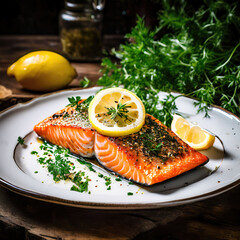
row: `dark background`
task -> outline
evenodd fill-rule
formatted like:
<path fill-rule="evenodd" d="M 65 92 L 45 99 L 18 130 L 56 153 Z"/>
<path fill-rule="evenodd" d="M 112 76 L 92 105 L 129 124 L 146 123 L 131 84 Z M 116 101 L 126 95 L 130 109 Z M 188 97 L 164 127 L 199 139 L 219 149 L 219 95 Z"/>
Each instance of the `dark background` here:
<path fill-rule="evenodd" d="M 0 23 L 0 35 L 26 35 L 30 34 L 41 35 L 58 35 L 58 17 L 59 13 L 64 6 L 64 0 L 10 0 L 4 1 L 4 5 L 1 6 Z M 104 11 L 103 26 L 103 34 L 124 34 L 130 31 L 136 22 L 136 15 L 144 16 L 147 26 L 153 26 L 157 21 L 157 13 L 161 6 L 160 5 L 157 0 L 106 0 L 106 3 Z"/>

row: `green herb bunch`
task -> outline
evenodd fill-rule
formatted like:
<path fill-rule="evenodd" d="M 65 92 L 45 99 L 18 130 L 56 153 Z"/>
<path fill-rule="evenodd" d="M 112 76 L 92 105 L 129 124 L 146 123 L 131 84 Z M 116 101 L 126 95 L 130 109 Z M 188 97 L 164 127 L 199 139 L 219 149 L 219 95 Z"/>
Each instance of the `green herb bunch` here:
<path fill-rule="evenodd" d="M 220 0 L 212 1 L 174 1 L 162 0 L 162 9 L 159 13 L 159 24 L 151 31 L 145 24 L 143 18 L 138 17 L 137 23 L 130 33 L 126 35 L 127 42 L 121 46 L 118 51 L 113 51 L 114 56 L 120 59 L 119 63 L 114 62 L 108 58 L 103 59 L 102 64 L 102 75 L 97 84 L 109 87 L 122 85 L 126 88 L 134 92 L 143 100 L 147 113 L 151 114 L 169 126 L 172 119 L 172 113 L 177 110 L 175 102 L 176 98 L 169 92 L 176 91 L 186 96 L 192 97 L 198 100 L 195 104 L 198 111 L 204 111 L 207 117 L 210 104 L 216 104 L 240 116 L 240 25 L 240 17 L 237 10 L 237 2 L 232 2 Z M 157 94 L 160 90 L 170 93 L 161 103 Z"/>

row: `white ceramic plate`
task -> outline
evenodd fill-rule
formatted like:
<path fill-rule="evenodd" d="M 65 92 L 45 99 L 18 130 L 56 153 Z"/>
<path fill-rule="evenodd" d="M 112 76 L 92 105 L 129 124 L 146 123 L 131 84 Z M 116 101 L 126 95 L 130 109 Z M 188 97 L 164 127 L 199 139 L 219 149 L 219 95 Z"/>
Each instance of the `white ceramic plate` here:
<path fill-rule="evenodd" d="M 0 118 L 0 181 L 1 185 L 20 194 L 41 200 L 79 207 L 109 209 L 138 209 L 157 208 L 184 204 L 209 198 L 215 196 L 228 190 L 239 184 L 240 180 L 240 119 L 228 112 L 214 106 L 210 112 L 210 118 L 204 118 L 203 114 L 196 114 L 196 110 L 193 106 L 194 100 L 184 97 L 178 98 L 177 105 L 179 112 L 190 121 L 197 123 L 202 127 L 209 130 L 214 133 L 217 137 L 213 147 L 203 152 L 210 159 L 207 164 L 165 182 L 149 187 L 143 187 L 139 185 L 132 185 L 124 180 L 120 182 L 115 181 L 115 176 L 108 175 L 112 178 L 111 190 L 107 190 L 105 183 L 96 174 L 90 173 L 91 181 L 89 187 L 92 194 L 70 191 L 70 184 L 65 182 L 55 183 L 44 168 L 37 162 L 36 157 L 29 153 L 32 151 L 38 149 L 40 143 L 38 142 L 35 134 L 32 130 L 35 124 L 66 106 L 68 102 L 68 97 L 75 96 L 80 96 L 83 98 L 94 95 L 99 88 L 93 88 L 84 90 L 76 90 L 64 91 L 53 94 L 43 96 L 35 99 L 27 103 L 18 105 L 1 113 Z M 17 144 L 18 136 L 25 137 L 26 147 Z M 107 175 L 110 174 L 101 168 L 96 167 L 97 171 Z M 164 97 L 166 93 L 160 93 L 160 97 Z M 134 195 L 127 195 L 130 191 Z"/>

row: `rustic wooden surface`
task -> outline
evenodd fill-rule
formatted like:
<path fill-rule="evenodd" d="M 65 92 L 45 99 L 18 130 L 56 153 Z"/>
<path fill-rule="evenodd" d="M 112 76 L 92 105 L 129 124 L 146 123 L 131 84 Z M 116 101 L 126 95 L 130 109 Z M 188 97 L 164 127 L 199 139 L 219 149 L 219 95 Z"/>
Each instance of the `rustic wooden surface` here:
<path fill-rule="evenodd" d="M 77 208 L 44 202 L 19 195 L 0 186 L 0 240 L 18 239 L 16 240 L 29 239 L 45 240 L 54 239 L 91 239 L 95 240 L 104 239 L 119 239 L 123 240 L 128 239 L 141 240 L 152 239 L 175 240 L 187 239 L 203 240 L 240 240 L 240 186 L 213 198 L 191 204 L 176 207 L 148 210 L 120 210 L 116 211 L 108 210 L 96 210 Z M 15 60 L 27 52 L 41 49 L 59 51 L 59 45 L 58 38 L 54 36 L 20 36 L 5 36 L 0 38 L 0 84 L 12 90 L 13 94 L 8 98 L 0 100 L 0 111 L 18 102 L 29 100 L 41 94 L 27 91 L 21 88 L 14 78 L 10 78 L 6 76 L 6 68 Z M 79 75 L 68 87 L 75 88 L 79 87 L 79 80 L 83 77 L 87 75 L 94 85 L 99 76 L 100 63 L 72 63 L 76 68 Z M 109 47 L 119 44 L 119 39 L 110 38 L 106 40 L 106 46 Z"/>
<path fill-rule="evenodd" d="M 17 83 L 14 77 L 8 77 L 6 73 L 8 67 L 14 62 L 22 56 L 29 52 L 39 50 L 48 50 L 57 52 L 61 53 L 61 49 L 59 39 L 57 36 L 0 36 L 0 84 L 7 88 L 12 90 L 12 96 L 5 99 L 0 99 L 0 111 L 8 107 L 17 103 L 27 101 L 44 93 L 33 92 L 23 89 L 19 83 Z M 84 77 L 88 77 L 91 81 L 90 87 L 91 86 L 95 85 L 97 80 L 101 74 L 99 73 L 100 67 L 100 62 L 90 63 L 79 63 L 73 62 L 72 65 L 76 68 L 78 75 L 69 85 L 67 88 L 80 88 L 79 83 Z M 104 39 L 104 49 L 109 52 L 113 47 L 118 46 L 123 40 L 123 36 L 106 36 Z"/>

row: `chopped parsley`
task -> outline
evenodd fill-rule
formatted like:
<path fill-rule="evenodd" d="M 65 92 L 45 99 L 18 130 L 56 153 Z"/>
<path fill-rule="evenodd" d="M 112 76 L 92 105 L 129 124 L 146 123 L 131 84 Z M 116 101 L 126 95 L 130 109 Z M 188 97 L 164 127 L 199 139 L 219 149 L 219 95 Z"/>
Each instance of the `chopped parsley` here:
<path fill-rule="evenodd" d="M 96 172 L 96 170 L 94 169 L 92 164 L 86 161 L 81 157 L 77 158 L 77 161 L 83 165 L 87 166 L 90 171 Z"/>
<path fill-rule="evenodd" d="M 103 178 L 105 176 L 101 173 L 98 173 L 98 177 Z"/>
<path fill-rule="evenodd" d="M 70 116 L 68 112 L 65 112 L 64 116 L 63 114 L 63 119 L 68 118 Z"/>
<path fill-rule="evenodd" d="M 24 145 L 25 143 L 25 141 L 20 135 L 17 140 L 19 144 Z"/>
<path fill-rule="evenodd" d="M 111 177 L 105 175 L 101 173 L 96 171 L 91 163 L 86 161 L 83 157 L 76 157 L 75 155 L 71 155 L 70 150 L 59 146 L 50 144 L 46 141 L 43 141 L 39 148 L 44 152 L 40 153 L 36 151 L 31 152 L 32 155 L 41 155 L 36 159 L 40 164 L 45 166 L 48 170 L 48 171 L 52 176 L 54 181 L 57 182 L 61 180 L 67 180 L 72 182 L 73 184 L 70 190 L 80 192 L 88 192 L 90 195 L 91 193 L 88 188 L 91 180 L 85 171 L 76 171 L 74 163 L 70 160 L 73 158 L 79 162 L 80 164 L 85 166 L 92 172 L 96 172 L 97 176 L 103 179 L 107 188 L 107 190 L 111 190 L 111 184 L 112 182 Z M 116 181 L 121 181 L 121 178 L 116 178 Z M 33 172 L 37 173 L 38 171 Z"/>
<path fill-rule="evenodd" d="M 111 180 L 111 178 L 106 176 L 104 176 L 105 181 L 105 185 L 108 186 L 112 183 Z"/>
<path fill-rule="evenodd" d="M 32 156 L 33 155 L 37 155 L 39 153 L 36 151 L 31 151 Z"/>
<path fill-rule="evenodd" d="M 74 177 L 72 181 L 76 184 L 72 186 L 71 190 L 81 192 L 88 192 L 88 185 L 89 179 L 87 175 L 85 179 L 83 177 L 85 176 L 85 172 L 78 172 Z"/>
<path fill-rule="evenodd" d="M 45 157 L 39 157 L 38 160 L 39 163 L 46 166 L 49 172 L 53 176 L 53 180 L 57 182 L 61 180 L 69 180 L 73 182 L 74 184 L 71 188 L 71 190 L 81 192 L 88 192 L 88 187 L 89 177 L 85 176 L 85 172 L 76 172 L 74 171 L 75 167 L 73 163 L 69 160 L 70 154 L 70 153 L 69 149 L 65 149 L 61 147 L 52 145 L 44 141 L 42 145 L 40 147 L 41 150 L 48 151 L 43 153 Z M 86 165 L 90 170 L 95 171 L 92 167 L 92 164 L 87 162 L 82 159 L 78 159 L 80 163 Z M 32 154 L 36 154 L 35 151 L 32 151 Z M 50 154 L 45 154 L 48 153 Z"/>

